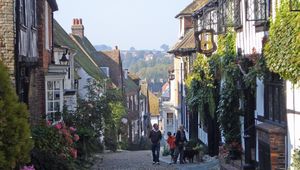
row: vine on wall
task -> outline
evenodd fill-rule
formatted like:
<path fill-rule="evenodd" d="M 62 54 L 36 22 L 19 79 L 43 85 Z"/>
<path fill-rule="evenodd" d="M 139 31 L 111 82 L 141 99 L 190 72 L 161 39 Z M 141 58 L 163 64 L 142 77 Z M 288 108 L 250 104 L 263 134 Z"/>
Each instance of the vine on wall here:
<path fill-rule="evenodd" d="M 295 84 L 300 82 L 300 21 L 300 13 L 296 12 L 290 12 L 289 7 L 289 0 L 282 0 L 281 3 L 280 8 L 277 9 L 276 17 L 274 21 L 271 21 L 270 29 L 269 34 L 269 40 L 265 46 L 264 50 L 267 66 L 270 70 L 278 74 L 285 79 L 290 81 Z"/>
<path fill-rule="evenodd" d="M 235 60 L 236 54 L 235 40 L 236 38 L 234 31 L 230 31 L 225 35 L 218 37 L 218 48 L 217 53 L 208 58 L 203 55 L 199 54 L 193 65 L 193 72 L 189 75 L 187 80 L 188 90 L 188 104 L 191 110 L 196 107 L 202 119 L 204 116 L 204 108 L 206 104 L 208 107 L 209 114 L 212 118 L 217 114 L 218 121 L 225 137 L 226 143 L 230 143 L 234 141 L 240 142 L 240 131 L 238 103 L 239 96 L 239 92 L 236 87 L 236 83 L 240 73 Z M 220 87 L 221 81 L 222 82 L 221 89 Z"/>
<path fill-rule="evenodd" d="M 236 64 L 236 50 L 235 43 L 236 35 L 234 31 L 229 31 L 224 35 L 219 37 L 217 54 L 221 56 L 222 60 L 221 64 L 222 76 L 223 82 L 221 86 L 220 100 L 219 100 L 217 112 L 219 117 L 218 118 L 219 122 L 225 138 L 225 142 L 228 144 L 234 141 L 240 143 L 240 134 L 239 111 L 238 107 L 239 99 L 239 92 L 236 85 L 239 75 L 240 77 L 240 72 Z"/>

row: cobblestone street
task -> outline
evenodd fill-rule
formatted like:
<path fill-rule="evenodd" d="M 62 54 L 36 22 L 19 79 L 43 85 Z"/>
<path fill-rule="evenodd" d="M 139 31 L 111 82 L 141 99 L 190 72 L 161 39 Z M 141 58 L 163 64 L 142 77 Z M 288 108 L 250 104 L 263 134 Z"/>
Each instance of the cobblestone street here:
<path fill-rule="evenodd" d="M 215 161 L 213 162 L 198 164 L 178 164 L 174 165 L 174 164 L 170 165 L 168 164 L 169 160 L 168 157 L 162 157 L 160 163 L 160 165 L 152 165 L 151 151 L 147 151 L 125 151 L 113 153 L 109 153 L 101 154 L 100 157 L 103 157 L 103 160 L 99 159 L 95 164 L 92 169 L 93 170 L 153 170 L 161 170 L 165 169 L 174 170 L 191 170 L 195 169 L 200 170 L 207 170 L 212 169 L 210 170 L 215 170 L 219 169 L 218 162 Z"/>

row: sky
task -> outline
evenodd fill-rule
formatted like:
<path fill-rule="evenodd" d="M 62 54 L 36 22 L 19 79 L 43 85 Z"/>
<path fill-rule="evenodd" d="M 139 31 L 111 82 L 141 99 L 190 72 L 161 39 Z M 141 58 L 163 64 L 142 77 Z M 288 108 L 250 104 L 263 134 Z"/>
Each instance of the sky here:
<path fill-rule="evenodd" d="M 85 29 L 85 36 L 91 41 L 93 45 L 98 45 L 105 44 L 112 47 L 117 46 L 121 49 L 125 50 L 134 47 L 139 50 L 146 49 L 150 50 L 155 49 L 160 50 L 160 46 L 163 44 L 167 44 L 171 47 L 175 43 L 178 38 L 179 30 L 179 20 L 174 17 L 193 0 L 57 0 L 59 10 L 54 13 L 55 18 L 65 30 L 69 33 L 71 32 L 71 25 L 74 18 L 82 18 Z"/>

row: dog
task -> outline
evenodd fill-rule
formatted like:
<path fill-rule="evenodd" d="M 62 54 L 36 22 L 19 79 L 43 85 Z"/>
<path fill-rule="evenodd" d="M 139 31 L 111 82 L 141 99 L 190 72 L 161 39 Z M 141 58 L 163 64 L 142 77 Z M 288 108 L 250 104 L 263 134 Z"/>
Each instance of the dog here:
<path fill-rule="evenodd" d="M 193 159 L 195 155 L 199 154 L 200 153 L 196 150 L 190 149 L 186 149 L 182 152 L 184 153 L 183 156 L 183 160 L 186 164 L 186 159 L 190 162 L 188 163 L 193 163 Z"/>

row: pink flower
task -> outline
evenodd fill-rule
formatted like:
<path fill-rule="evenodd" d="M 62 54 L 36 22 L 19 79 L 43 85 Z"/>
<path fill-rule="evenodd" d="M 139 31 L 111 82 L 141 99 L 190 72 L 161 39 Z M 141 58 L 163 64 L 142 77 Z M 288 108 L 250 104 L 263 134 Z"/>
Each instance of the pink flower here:
<path fill-rule="evenodd" d="M 34 166 L 32 165 L 30 166 L 25 166 L 19 170 L 35 170 Z"/>
<path fill-rule="evenodd" d="M 56 130 L 57 129 L 61 129 L 62 128 L 62 124 L 60 123 L 59 123 L 55 125 Z"/>
<path fill-rule="evenodd" d="M 79 135 L 75 134 L 74 135 L 74 140 L 77 141 L 80 139 Z"/>
<path fill-rule="evenodd" d="M 70 148 L 70 152 L 71 156 L 75 159 L 77 158 L 77 150 L 73 148 Z"/>
<path fill-rule="evenodd" d="M 47 126 L 51 126 L 52 124 L 52 122 L 48 120 L 47 120 L 46 124 L 47 122 Z"/>
<path fill-rule="evenodd" d="M 76 128 L 72 127 L 68 128 L 71 130 L 69 131 L 75 132 L 76 130 Z"/>

